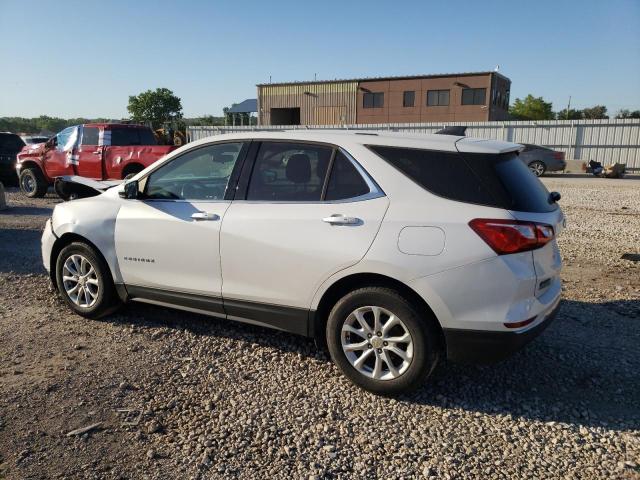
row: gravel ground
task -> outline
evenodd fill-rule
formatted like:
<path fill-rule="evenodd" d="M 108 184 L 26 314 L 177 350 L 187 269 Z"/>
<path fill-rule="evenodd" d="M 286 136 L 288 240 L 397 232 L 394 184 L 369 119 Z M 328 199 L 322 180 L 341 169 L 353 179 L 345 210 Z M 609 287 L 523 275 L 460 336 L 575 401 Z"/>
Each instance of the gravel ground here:
<path fill-rule="evenodd" d="M 441 364 L 431 381 L 412 395 L 396 399 L 377 397 L 353 387 L 311 341 L 288 334 L 134 303 L 102 321 L 89 321 L 70 313 L 49 290 L 39 255 L 40 231 L 56 199 L 28 200 L 11 190 L 8 195 L 10 210 L 0 213 L 0 396 L 0 478 L 379 478 L 640 478 L 640 263 L 619 259 L 623 253 L 640 253 L 640 180 L 608 181 L 553 177 L 544 180 L 549 187 L 562 193 L 568 227 L 559 240 L 565 261 L 563 306 L 557 319 L 534 343 L 501 364 L 483 367 Z M 97 424 L 89 433 L 67 436 L 68 431 Z"/>

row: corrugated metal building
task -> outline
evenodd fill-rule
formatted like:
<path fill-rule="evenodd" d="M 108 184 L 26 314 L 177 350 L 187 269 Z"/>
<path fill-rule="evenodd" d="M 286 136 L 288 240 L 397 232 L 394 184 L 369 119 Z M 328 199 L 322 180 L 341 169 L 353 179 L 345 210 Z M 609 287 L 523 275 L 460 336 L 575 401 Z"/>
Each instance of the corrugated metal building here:
<path fill-rule="evenodd" d="M 335 82 L 323 82 L 304 84 L 270 84 L 258 85 L 258 116 L 260 125 L 337 125 L 355 123 L 356 119 L 356 101 L 357 81 L 337 81 Z"/>
<path fill-rule="evenodd" d="M 366 78 L 359 79 L 285 83 L 257 85 L 259 125 L 333 125 L 379 123 L 397 123 L 443 121 L 486 121 L 507 119 L 511 81 L 497 72 L 470 72 L 464 73 Z"/>

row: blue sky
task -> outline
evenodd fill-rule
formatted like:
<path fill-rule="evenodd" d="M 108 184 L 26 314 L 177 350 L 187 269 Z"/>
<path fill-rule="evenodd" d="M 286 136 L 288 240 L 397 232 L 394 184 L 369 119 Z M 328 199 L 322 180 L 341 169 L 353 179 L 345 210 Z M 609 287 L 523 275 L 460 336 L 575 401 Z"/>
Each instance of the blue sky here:
<path fill-rule="evenodd" d="M 499 63 L 501 72 L 512 80 L 512 99 L 531 93 L 553 102 L 555 111 L 565 107 L 570 94 L 575 108 L 604 103 L 613 113 L 621 108 L 640 109 L 640 0 L 576 1 L 398 1 L 368 2 L 328 1 L 181 1 L 0 0 L 0 116 L 124 117 L 129 94 L 167 86 L 182 98 L 185 116 L 220 115 L 223 107 L 256 95 L 255 83 L 301 80 L 337 78 L 492 70 Z"/>

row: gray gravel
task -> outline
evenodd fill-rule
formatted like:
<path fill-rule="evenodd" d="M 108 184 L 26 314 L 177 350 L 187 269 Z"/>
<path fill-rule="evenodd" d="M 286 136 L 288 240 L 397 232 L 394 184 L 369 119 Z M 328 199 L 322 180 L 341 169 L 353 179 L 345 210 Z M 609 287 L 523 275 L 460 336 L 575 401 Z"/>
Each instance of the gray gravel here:
<path fill-rule="evenodd" d="M 619 259 L 623 252 L 640 253 L 640 181 L 594 182 L 580 179 L 548 178 L 543 181 L 562 193 L 569 226 L 559 241 L 565 260 L 563 309 L 554 324 L 535 342 L 502 364 L 482 367 L 442 364 L 431 381 L 412 395 L 396 399 L 377 397 L 353 387 L 311 341 L 284 333 L 134 303 L 103 321 L 90 321 L 71 314 L 49 291 L 39 261 L 39 232 L 54 199 L 23 202 L 15 192 L 8 195 L 12 209 L 0 215 L 0 358 L 8 359 L 0 365 L 0 477 L 15 478 L 589 478 L 640 478 L 640 264 Z M 100 426 L 83 435 L 67 437 L 67 432 L 102 421 Z"/>

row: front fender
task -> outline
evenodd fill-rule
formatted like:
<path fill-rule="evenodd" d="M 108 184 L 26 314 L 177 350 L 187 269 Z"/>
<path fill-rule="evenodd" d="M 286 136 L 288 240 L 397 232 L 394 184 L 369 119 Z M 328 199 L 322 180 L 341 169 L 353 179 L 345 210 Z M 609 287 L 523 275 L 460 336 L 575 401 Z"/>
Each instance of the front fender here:
<path fill-rule="evenodd" d="M 115 248 L 115 224 L 120 205 L 112 200 L 101 195 L 100 196 L 77 200 L 58 205 L 54 210 L 52 221 L 53 231 L 58 238 L 64 240 L 65 234 L 72 234 L 80 236 L 95 245 L 104 258 L 108 265 L 115 283 L 122 283 L 122 276 L 120 271 Z"/>

